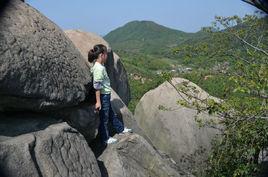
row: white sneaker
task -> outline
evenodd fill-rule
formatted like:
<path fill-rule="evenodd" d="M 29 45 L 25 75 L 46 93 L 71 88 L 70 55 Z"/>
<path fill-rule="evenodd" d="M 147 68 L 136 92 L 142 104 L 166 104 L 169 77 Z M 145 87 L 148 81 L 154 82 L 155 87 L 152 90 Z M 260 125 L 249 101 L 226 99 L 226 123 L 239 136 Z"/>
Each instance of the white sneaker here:
<path fill-rule="evenodd" d="M 130 129 L 126 127 L 125 127 L 122 133 L 132 133 L 132 129 Z"/>
<path fill-rule="evenodd" d="M 107 144 L 112 144 L 117 142 L 118 140 L 114 138 L 110 137 L 109 138 L 107 141 Z"/>

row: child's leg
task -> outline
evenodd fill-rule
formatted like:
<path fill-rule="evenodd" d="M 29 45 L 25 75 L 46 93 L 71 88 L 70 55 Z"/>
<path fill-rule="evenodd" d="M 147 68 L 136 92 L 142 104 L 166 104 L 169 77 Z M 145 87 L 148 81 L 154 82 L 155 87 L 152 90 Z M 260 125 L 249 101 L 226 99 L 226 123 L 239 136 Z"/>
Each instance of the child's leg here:
<path fill-rule="evenodd" d="M 123 123 L 119 120 L 118 116 L 113 110 L 111 106 L 111 103 L 110 105 L 109 114 L 109 118 L 111 122 L 117 133 L 121 133 L 124 129 L 124 127 Z"/>
<path fill-rule="evenodd" d="M 101 95 L 101 108 L 99 116 L 100 114 L 100 120 L 99 131 L 101 139 L 103 143 L 107 143 L 105 142 L 109 139 L 108 122 L 109 120 L 110 98 L 108 95 Z"/>

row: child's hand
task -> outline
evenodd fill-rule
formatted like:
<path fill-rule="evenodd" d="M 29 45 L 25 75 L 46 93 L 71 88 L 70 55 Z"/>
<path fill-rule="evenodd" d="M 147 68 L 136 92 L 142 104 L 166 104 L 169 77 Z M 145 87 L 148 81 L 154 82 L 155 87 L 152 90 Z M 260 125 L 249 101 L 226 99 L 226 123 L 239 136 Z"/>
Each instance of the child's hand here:
<path fill-rule="evenodd" d="M 95 105 L 95 111 L 98 112 L 101 110 L 101 105 L 98 101 Z"/>

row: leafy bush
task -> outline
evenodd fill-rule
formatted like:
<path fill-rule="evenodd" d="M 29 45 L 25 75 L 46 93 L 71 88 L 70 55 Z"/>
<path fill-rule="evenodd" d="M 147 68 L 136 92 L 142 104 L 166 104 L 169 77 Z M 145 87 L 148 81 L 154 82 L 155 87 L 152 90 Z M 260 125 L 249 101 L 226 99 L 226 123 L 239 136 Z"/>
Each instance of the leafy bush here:
<path fill-rule="evenodd" d="M 198 83 L 216 95 L 222 97 L 223 101 L 219 103 L 214 102 L 211 100 L 202 100 L 203 104 L 196 107 L 200 111 L 207 111 L 210 113 L 216 113 L 221 119 L 220 124 L 222 128 L 222 133 L 213 143 L 213 147 L 211 155 L 208 161 L 208 167 L 206 171 L 207 176 L 217 177 L 242 176 L 253 176 L 257 174 L 260 169 L 260 161 L 259 156 L 261 152 L 266 150 L 268 146 L 268 107 L 267 103 L 268 99 L 268 63 L 267 41 L 268 37 L 267 18 L 260 19 L 255 16 L 247 16 L 242 19 L 236 16 L 231 17 L 216 17 L 216 21 L 212 29 L 210 28 L 211 35 L 214 37 L 215 41 L 222 41 L 221 49 L 213 52 L 214 49 L 199 47 L 196 43 L 195 50 L 187 51 L 184 45 L 183 55 L 187 55 L 188 51 L 193 57 L 200 51 L 200 55 L 206 55 L 207 52 L 215 58 L 225 55 L 231 56 L 227 59 L 232 63 L 231 66 L 224 75 L 220 74 L 218 78 L 220 88 L 214 84 L 213 79 L 208 79 L 211 81 L 204 83 L 200 82 L 200 75 L 193 73 L 185 77 L 190 77 Z M 228 40 L 231 45 L 236 47 L 230 50 L 228 46 Z M 209 90 L 212 88 L 217 88 L 217 91 Z M 203 42 L 198 45 L 204 46 Z M 190 53 L 194 51 L 194 56 Z"/>

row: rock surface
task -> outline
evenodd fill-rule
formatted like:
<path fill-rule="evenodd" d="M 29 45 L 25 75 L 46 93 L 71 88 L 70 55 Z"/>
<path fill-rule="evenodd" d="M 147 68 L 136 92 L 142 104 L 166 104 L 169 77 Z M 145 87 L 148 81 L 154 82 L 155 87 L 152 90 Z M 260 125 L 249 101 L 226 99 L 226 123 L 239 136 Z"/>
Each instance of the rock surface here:
<path fill-rule="evenodd" d="M 34 132 L 46 129 L 50 125 L 62 122 L 64 121 L 61 118 L 54 116 L 42 114 L 35 113 L 21 112 L 17 112 L 1 113 L 0 111 L 0 142 L 4 141 L 17 136 Z"/>
<path fill-rule="evenodd" d="M 94 47 L 94 45 L 98 44 L 102 44 L 108 47 L 109 47 L 109 44 L 101 37 L 94 33 L 89 32 L 85 32 L 81 30 L 64 30 L 65 33 L 70 39 L 80 52 L 84 58 L 85 61 L 88 61 L 88 51 Z M 89 62 L 88 64 L 90 64 Z"/>
<path fill-rule="evenodd" d="M 120 141 L 116 144 L 109 146 L 99 158 L 100 171 L 96 158 L 87 144 L 95 138 L 99 117 L 94 112 L 94 98 L 90 71 L 90 67 L 86 61 L 88 50 L 98 43 L 108 45 L 100 36 L 75 30 L 66 32 L 70 39 L 52 22 L 25 3 L 19 0 L 11 0 L 4 4 L 0 2 L 0 120 L 0 176 L 7 177 L 49 177 L 53 176 L 76 177 L 90 176 L 95 177 L 105 176 L 116 177 L 141 176 L 139 177 L 156 176 L 162 177 L 171 176 L 192 176 L 185 173 L 178 167 L 185 164 L 178 160 L 191 158 L 195 161 L 199 156 L 191 157 L 199 148 L 201 144 L 210 141 L 211 130 L 198 130 L 192 120 L 194 110 L 186 110 L 181 119 L 174 119 L 173 113 L 165 114 L 156 110 L 154 106 L 158 101 L 165 106 L 173 106 L 174 94 L 171 88 L 167 85 L 163 89 L 162 97 L 156 94 L 147 102 L 141 103 L 137 113 L 139 123 L 143 130 L 139 128 L 131 112 L 127 109 L 126 105 L 129 101 L 130 95 L 127 74 L 118 56 L 114 52 L 109 53 L 109 58 L 106 65 L 113 89 L 116 91 L 112 93 L 112 105 L 114 110 L 124 121 L 126 125 L 141 135 L 134 134 L 115 135 Z M 153 147 L 152 142 L 158 148 L 172 156 L 178 163 L 165 156 Z M 169 95 L 173 100 L 165 100 Z M 72 128 L 64 121 L 68 121 Z"/>
<path fill-rule="evenodd" d="M 127 74 L 125 69 L 118 55 L 113 52 L 109 52 L 107 61 L 106 66 L 109 77 L 111 81 L 111 85 L 112 87 L 120 97 L 126 105 L 129 103 L 130 99 L 130 89 L 129 87 Z M 94 45 L 98 44 L 102 44 L 106 46 L 110 46 L 109 45 L 104 39 L 97 35 L 93 33 L 88 32 L 84 32 L 80 30 L 66 30 L 65 32 L 66 34 L 72 41 L 79 50 L 83 56 L 86 61 L 87 61 L 88 56 L 88 51 L 94 47 Z M 91 65 L 90 63 L 87 64 Z"/>
<path fill-rule="evenodd" d="M 177 162 L 179 166 L 188 171 L 196 170 L 194 168 L 202 168 L 203 162 L 207 157 L 207 153 L 210 148 L 210 143 L 212 139 L 218 133 L 218 130 L 210 127 L 199 127 L 195 119 L 197 112 L 196 110 L 184 107 L 178 104 L 177 101 L 182 100 L 183 93 L 178 93 L 176 89 L 169 83 L 165 82 L 157 88 L 146 93 L 142 98 L 138 104 L 135 111 L 135 117 L 139 126 L 149 138 L 155 147 L 161 151 L 165 152 Z M 200 98 L 205 98 L 209 96 L 206 92 L 194 84 L 185 79 L 177 78 L 172 80 L 173 85 L 178 85 L 188 81 L 188 86 L 195 86 L 199 91 L 196 96 Z M 198 116 L 200 118 L 209 120 L 211 119 L 216 120 L 216 118 L 207 115 L 205 113 Z"/>
<path fill-rule="evenodd" d="M 0 20 L 1 25 L 0 28 L 0 111 L 11 110 L 29 110 L 38 111 L 48 109 L 56 109 L 64 107 L 76 105 L 86 99 L 87 92 L 85 85 L 91 82 L 91 78 L 90 69 L 79 52 L 73 44 L 59 27 L 45 17 L 36 10 L 19 0 L 10 0 L 1 7 Z"/>
<path fill-rule="evenodd" d="M 131 94 L 130 91 L 130 86 L 129 86 L 127 73 L 121 61 L 119 56 L 115 53 L 114 52 L 110 52 L 108 56 L 109 57 L 106 64 L 105 63 L 107 70 L 108 74 L 111 81 L 111 86 L 116 92 L 122 100 L 127 106 L 130 101 Z"/>
<path fill-rule="evenodd" d="M 86 139 L 89 143 L 96 138 L 98 132 L 99 122 L 99 116 L 95 111 L 95 105 L 88 106 L 90 105 L 87 104 L 83 104 L 85 105 L 79 105 L 79 107 L 77 107 L 69 108 L 63 111 L 60 112 L 63 112 L 59 115 L 62 115 L 68 123 L 70 125 L 81 133 Z"/>
<path fill-rule="evenodd" d="M 2 177 L 46 177 L 57 176 L 72 177 L 77 176 L 100 177 L 101 175 L 95 157 L 84 138 L 81 134 L 74 129 L 70 127 L 65 123 L 57 123 L 49 126 L 43 130 L 38 131 L 25 134 L 19 136 L 11 137 L 0 142 L 0 173 Z"/>
<path fill-rule="evenodd" d="M 182 172 L 181 174 L 175 169 L 170 166 L 168 160 L 162 158 L 159 154 L 145 139 L 140 136 L 136 134 L 126 134 L 124 135 L 117 135 L 116 138 L 118 138 L 119 142 L 115 144 L 109 145 L 102 155 L 98 158 L 100 166 L 102 166 L 101 170 L 103 177 L 134 177 L 132 176 L 139 177 L 146 177 L 150 176 L 157 177 L 173 177 L 186 176 Z"/>

